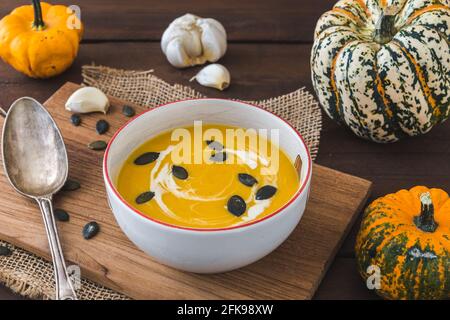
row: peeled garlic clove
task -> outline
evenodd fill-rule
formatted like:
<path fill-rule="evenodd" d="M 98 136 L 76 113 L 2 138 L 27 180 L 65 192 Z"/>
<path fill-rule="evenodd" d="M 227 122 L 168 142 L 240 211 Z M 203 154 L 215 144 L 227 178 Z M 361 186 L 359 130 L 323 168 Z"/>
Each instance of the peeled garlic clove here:
<path fill-rule="evenodd" d="M 72 112 L 77 113 L 103 112 L 105 115 L 108 110 L 110 105 L 109 101 L 107 97 L 102 91 L 97 88 L 93 87 L 82 87 L 74 92 L 67 101 L 65 105 L 65 109 Z"/>
<path fill-rule="evenodd" d="M 215 88 L 222 91 L 227 88 L 230 84 L 231 79 L 229 71 L 222 65 L 218 64 L 211 64 L 198 71 L 200 72 L 189 81 L 196 80 L 200 84 L 204 86 L 209 87 Z"/>

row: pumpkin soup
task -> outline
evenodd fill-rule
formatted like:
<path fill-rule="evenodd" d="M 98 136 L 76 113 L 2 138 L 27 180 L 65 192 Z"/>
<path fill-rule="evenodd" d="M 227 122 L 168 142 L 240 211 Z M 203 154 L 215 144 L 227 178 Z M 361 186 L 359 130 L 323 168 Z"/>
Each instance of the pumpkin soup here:
<path fill-rule="evenodd" d="M 192 228 L 220 228 L 229 227 L 260 219 L 276 211 L 288 202 L 299 188 L 299 163 L 293 164 L 284 152 L 278 148 L 273 137 L 268 135 L 266 130 L 243 129 L 224 125 L 204 125 L 200 126 L 196 125 L 165 132 L 149 140 L 134 150 L 124 164 L 119 174 L 117 184 L 119 192 L 129 205 L 152 218 L 168 224 Z"/>

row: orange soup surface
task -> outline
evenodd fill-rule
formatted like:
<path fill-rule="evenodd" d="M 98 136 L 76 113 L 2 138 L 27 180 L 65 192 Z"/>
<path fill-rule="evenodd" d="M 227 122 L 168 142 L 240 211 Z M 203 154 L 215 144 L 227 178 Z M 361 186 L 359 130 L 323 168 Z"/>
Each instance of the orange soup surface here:
<path fill-rule="evenodd" d="M 118 191 L 128 204 L 153 219 L 177 226 L 192 228 L 206 228 L 210 229 L 230 227 L 261 219 L 283 207 L 299 189 L 299 170 L 282 150 L 268 138 L 255 131 L 250 133 L 244 129 L 221 125 L 203 125 L 200 139 L 194 126 L 180 128 L 175 135 L 173 130 L 161 134 L 148 140 L 132 152 L 121 168 L 117 182 Z M 234 136 L 229 133 L 234 131 Z"/>

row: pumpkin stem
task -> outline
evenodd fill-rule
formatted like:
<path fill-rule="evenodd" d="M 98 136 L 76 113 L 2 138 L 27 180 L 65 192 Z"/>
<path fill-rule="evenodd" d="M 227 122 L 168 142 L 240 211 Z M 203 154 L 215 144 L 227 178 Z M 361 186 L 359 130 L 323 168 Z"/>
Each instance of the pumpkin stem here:
<path fill-rule="evenodd" d="M 45 25 L 42 14 L 42 10 L 40 2 L 40 0 L 32 0 L 32 3 L 34 11 L 34 15 L 33 28 L 37 30 L 43 30 L 45 27 Z"/>
<path fill-rule="evenodd" d="M 434 208 L 431 197 L 430 192 L 420 194 L 421 208 L 421 212 L 419 216 L 414 217 L 414 222 L 417 227 L 423 231 L 432 233 L 437 229 L 438 225 L 434 219 Z"/>
<path fill-rule="evenodd" d="M 379 43 L 382 44 L 389 43 L 397 32 L 395 26 L 395 19 L 399 9 L 395 6 L 390 6 L 385 9 L 377 23 L 374 35 L 374 40 Z"/>

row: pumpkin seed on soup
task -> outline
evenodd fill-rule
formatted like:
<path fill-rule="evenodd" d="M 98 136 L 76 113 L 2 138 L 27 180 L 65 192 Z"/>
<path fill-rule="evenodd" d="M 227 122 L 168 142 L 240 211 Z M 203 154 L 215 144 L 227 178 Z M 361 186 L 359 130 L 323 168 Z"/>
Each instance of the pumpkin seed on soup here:
<path fill-rule="evenodd" d="M 109 123 L 105 120 L 99 120 L 96 124 L 96 130 L 98 134 L 103 134 L 107 132 L 109 128 Z"/>
<path fill-rule="evenodd" d="M 172 168 L 172 173 L 175 177 L 179 179 L 184 180 L 188 178 L 188 173 L 186 169 L 180 166 L 173 165 Z"/>
<path fill-rule="evenodd" d="M 80 183 L 77 181 L 71 179 L 67 179 L 61 190 L 64 191 L 74 191 L 80 188 Z"/>
<path fill-rule="evenodd" d="M 243 184 L 249 187 L 251 187 L 258 182 L 254 177 L 248 174 L 244 173 L 239 173 L 238 176 L 239 181 Z"/>
<path fill-rule="evenodd" d="M 242 197 L 241 197 L 237 195 L 233 195 L 228 201 L 227 204 L 227 208 L 229 212 L 238 217 L 242 215 L 246 210 L 246 204 Z"/>
<path fill-rule="evenodd" d="M 100 227 L 98 223 L 94 221 L 90 222 L 83 227 L 82 234 L 84 239 L 88 240 L 92 238 L 97 235 L 100 230 Z"/>
<path fill-rule="evenodd" d="M 90 149 L 98 151 L 105 150 L 107 146 L 107 143 L 105 141 L 99 140 L 98 141 L 94 141 L 88 144 L 88 146 Z"/>
<path fill-rule="evenodd" d="M 265 200 L 270 198 L 276 193 L 277 189 L 276 187 L 268 185 L 261 187 L 256 193 L 255 199 L 258 200 Z"/>
<path fill-rule="evenodd" d="M 132 107 L 128 105 L 124 105 L 122 109 L 122 113 L 127 117 L 133 117 L 135 115 L 135 111 Z"/>
<path fill-rule="evenodd" d="M 222 151 L 224 148 L 224 146 L 220 143 L 216 141 L 212 140 L 207 140 L 206 143 L 208 146 L 210 148 L 218 152 Z"/>
<path fill-rule="evenodd" d="M 134 160 L 134 164 L 139 165 L 145 165 L 153 162 L 158 159 L 159 155 L 159 153 L 157 152 L 146 152 Z"/>
<path fill-rule="evenodd" d="M 72 124 L 75 126 L 79 126 L 81 123 L 81 119 L 80 115 L 76 114 L 73 114 L 70 119 Z"/>
<path fill-rule="evenodd" d="M 150 191 L 148 191 L 140 194 L 135 200 L 137 204 L 143 204 L 151 200 L 155 195 L 155 193 Z"/>
<path fill-rule="evenodd" d="M 219 152 L 221 153 L 216 153 L 212 155 L 211 154 L 210 160 L 214 162 L 225 162 L 227 158 L 227 153 L 225 152 Z"/>
<path fill-rule="evenodd" d="M 65 210 L 58 208 L 54 210 L 54 215 L 57 221 L 65 222 L 69 221 L 70 217 L 68 213 Z"/>

